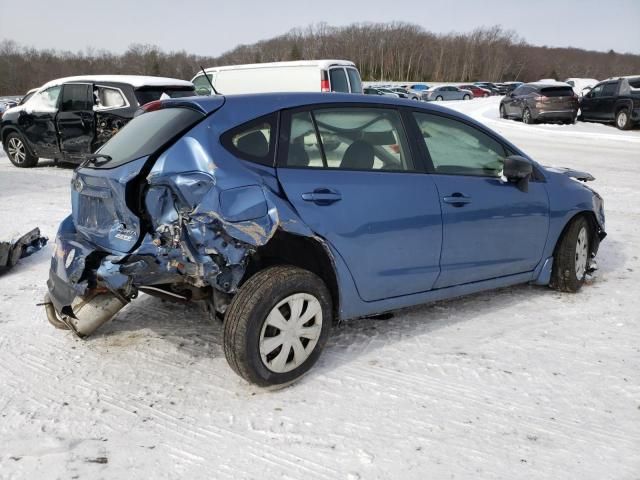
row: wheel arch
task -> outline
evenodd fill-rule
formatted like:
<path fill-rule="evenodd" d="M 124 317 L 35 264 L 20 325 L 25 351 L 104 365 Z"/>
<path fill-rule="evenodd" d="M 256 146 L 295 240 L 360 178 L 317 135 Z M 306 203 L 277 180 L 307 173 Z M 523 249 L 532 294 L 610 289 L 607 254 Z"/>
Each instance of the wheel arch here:
<path fill-rule="evenodd" d="M 1 137 L 0 138 L 4 147 L 6 144 L 6 139 L 10 133 L 14 133 L 19 134 L 23 142 L 31 155 L 36 156 L 36 154 L 32 146 L 29 141 L 15 125 L 9 125 L 4 127 L 0 133 Z"/>
<path fill-rule="evenodd" d="M 595 255 L 598 250 L 600 241 L 604 238 L 605 234 L 603 228 L 598 221 L 594 212 L 590 210 L 581 210 L 573 213 L 567 220 L 555 241 L 553 252 L 554 257 L 556 256 L 557 250 L 560 243 L 566 232 L 573 221 L 580 217 L 585 217 L 590 227 L 589 235 L 590 247 L 590 254 Z"/>
<path fill-rule="evenodd" d="M 332 255 L 325 243 L 314 237 L 308 237 L 294 234 L 278 229 L 268 243 L 258 248 L 250 258 L 244 276 L 239 284 L 239 288 L 252 276 L 259 271 L 271 266 L 280 265 L 292 265 L 312 272 L 320 277 L 328 288 L 332 298 L 334 319 L 340 318 L 340 293 L 337 274 Z"/>

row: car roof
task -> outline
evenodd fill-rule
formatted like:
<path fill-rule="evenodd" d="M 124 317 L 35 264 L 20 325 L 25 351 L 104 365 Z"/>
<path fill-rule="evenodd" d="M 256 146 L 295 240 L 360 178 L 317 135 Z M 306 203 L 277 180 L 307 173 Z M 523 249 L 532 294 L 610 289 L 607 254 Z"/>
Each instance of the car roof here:
<path fill-rule="evenodd" d="M 129 84 L 135 88 L 146 87 L 180 86 L 189 87 L 194 85 L 191 82 L 173 78 L 149 76 L 129 75 L 86 75 L 82 76 L 74 76 L 55 79 L 48 82 L 41 87 L 42 89 L 66 83 L 77 82 L 91 82 L 118 83 Z"/>
<path fill-rule="evenodd" d="M 570 88 L 572 87 L 568 84 L 564 82 L 556 82 L 558 81 L 550 82 L 543 82 L 537 81 L 539 82 L 534 82 L 528 83 L 525 85 L 532 86 L 539 88 L 558 87 L 566 87 Z"/>
<path fill-rule="evenodd" d="M 210 67 L 205 69 L 207 73 L 227 70 L 250 69 L 256 69 L 274 67 L 285 67 L 308 66 L 316 66 L 320 68 L 327 68 L 331 66 L 350 66 L 355 67 L 355 65 L 352 61 L 335 59 L 321 59 L 319 60 L 312 60 L 290 61 L 277 62 L 259 63 L 248 64 L 230 65 Z M 201 75 L 201 72 L 197 72 L 196 76 Z"/>

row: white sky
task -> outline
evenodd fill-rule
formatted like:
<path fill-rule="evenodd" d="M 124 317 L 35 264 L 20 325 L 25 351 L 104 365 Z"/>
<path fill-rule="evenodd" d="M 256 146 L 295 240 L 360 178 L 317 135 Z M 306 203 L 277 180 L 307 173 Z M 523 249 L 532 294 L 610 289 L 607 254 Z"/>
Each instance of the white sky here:
<path fill-rule="evenodd" d="M 218 55 L 240 44 L 247 44 L 287 32 L 293 28 L 321 22 L 333 25 L 345 25 L 355 22 L 376 22 L 403 21 L 414 23 L 434 32 L 466 32 L 480 26 L 502 25 L 505 29 L 513 29 L 532 45 L 571 46 L 594 50 L 640 53 L 640 0 L 423 0 L 396 2 L 375 0 L 359 1 L 331 0 L 258 0 L 230 1 L 185 0 L 181 2 L 164 0 L 104 0 L 100 2 L 89 0 L 0 0 L 0 39 L 10 39 L 27 46 L 78 51 L 90 47 L 121 53 L 132 43 L 147 43 L 160 46 L 164 51 L 181 50 L 203 55 Z"/>

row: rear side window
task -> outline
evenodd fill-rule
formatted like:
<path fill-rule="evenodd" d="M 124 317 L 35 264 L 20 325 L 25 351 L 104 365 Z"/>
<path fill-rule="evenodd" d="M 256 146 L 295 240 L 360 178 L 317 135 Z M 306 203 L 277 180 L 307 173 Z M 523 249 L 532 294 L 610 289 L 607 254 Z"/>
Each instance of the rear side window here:
<path fill-rule="evenodd" d="M 303 167 L 354 170 L 393 171 L 410 171 L 414 168 L 402 122 L 398 111 L 393 109 L 375 108 L 357 108 L 330 108 L 296 113 L 292 114 L 288 150 L 285 162 L 288 167 L 298 168 Z"/>
<path fill-rule="evenodd" d="M 614 96 L 617 94 L 618 86 L 618 82 L 612 82 L 604 85 L 604 87 L 602 91 L 602 96 Z"/>
<path fill-rule="evenodd" d="M 362 86 L 360 76 L 357 70 L 353 68 L 347 68 L 346 70 L 348 75 L 352 93 L 362 93 Z"/>
<path fill-rule="evenodd" d="M 435 115 L 415 112 L 415 117 L 424 140 L 436 173 L 450 175 L 463 175 L 501 177 L 506 151 L 501 144 L 483 132 L 476 128 L 459 121 Z"/>
<path fill-rule="evenodd" d="M 121 90 L 117 88 L 98 86 L 94 92 L 96 99 L 96 104 L 98 109 L 108 109 L 123 108 L 129 106 Z"/>
<path fill-rule="evenodd" d="M 194 87 L 146 87 L 135 90 L 135 95 L 140 106 L 153 101 L 170 98 L 178 98 L 196 95 Z"/>
<path fill-rule="evenodd" d="M 96 162 L 96 168 L 113 168 L 144 156 L 151 155 L 161 148 L 173 142 L 176 137 L 187 129 L 193 126 L 205 116 L 201 113 L 188 108 L 168 108 L 142 114 L 132 120 L 120 131 L 109 140 L 98 152 L 110 156 L 113 160 Z"/>
<path fill-rule="evenodd" d="M 63 86 L 61 109 L 63 111 L 88 111 L 92 110 L 93 104 L 92 97 L 91 99 L 92 86 L 88 84 L 67 84 Z"/>
<path fill-rule="evenodd" d="M 276 124 L 277 114 L 272 114 L 257 119 L 239 126 L 229 131 L 222 135 L 221 139 L 222 145 L 235 156 L 244 160 L 269 166 L 273 166 L 274 162 L 274 149 Z"/>
<path fill-rule="evenodd" d="M 343 68 L 334 68 L 329 70 L 331 89 L 334 92 L 338 92 L 349 93 L 349 89 L 345 72 Z"/>
<path fill-rule="evenodd" d="M 547 87 L 541 89 L 541 95 L 548 97 L 556 97 L 573 96 L 575 91 L 570 87 Z"/>

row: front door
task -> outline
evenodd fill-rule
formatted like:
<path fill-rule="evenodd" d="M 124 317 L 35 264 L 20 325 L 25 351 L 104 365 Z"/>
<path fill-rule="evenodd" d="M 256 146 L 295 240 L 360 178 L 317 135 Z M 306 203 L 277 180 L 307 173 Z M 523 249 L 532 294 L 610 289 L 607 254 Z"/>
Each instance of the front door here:
<path fill-rule="evenodd" d="M 589 92 L 584 96 L 580 105 L 581 112 L 582 116 L 585 120 L 600 120 L 600 98 L 602 94 L 602 90 L 605 84 L 603 83 L 596 86 Z"/>
<path fill-rule="evenodd" d="M 95 126 L 93 106 L 93 88 L 92 84 L 74 83 L 63 85 L 62 98 L 56 120 L 60 141 L 60 147 L 65 157 L 72 158 L 78 158 L 92 151 L 92 147 L 95 137 Z"/>
<path fill-rule="evenodd" d="M 288 198 L 306 224 L 336 250 L 349 268 L 361 298 L 366 302 L 431 290 L 439 274 L 439 263 L 442 238 L 441 212 L 435 185 L 431 177 L 423 173 L 415 155 L 411 154 L 399 111 L 392 108 L 370 107 L 329 108 L 322 107 L 309 111 L 285 112 L 283 126 L 286 141 L 282 141 L 278 162 L 278 178 Z"/>
<path fill-rule="evenodd" d="M 59 147 L 57 131 L 55 121 L 59 100 L 59 98 L 62 87 L 58 85 L 36 93 L 32 99 L 25 105 L 18 120 L 19 125 L 27 140 L 34 150 L 36 155 L 40 157 L 51 158 L 55 158 L 59 156 Z"/>
<path fill-rule="evenodd" d="M 442 207 L 443 227 L 443 244 L 440 265 L 441 273 L 433 288 L 441 288 L 533 271 L 542 258 L 548 230 L 549 216 L 548 199 L 544 183 L 530 182 L 528 191 L 524 192 L 501 178 L 503 163 L 507 152 L 500 142 L 474 126 L 440 115 L 415 112 L 414 116 L 423 135 L 428 154 L 433 165 L 432 178 L 436 185 Z"/>
<path fill-rule="evenodd" d="M 602 89 L 602 93 L 599 99 L 598 112 L 598 116 L 601 120 L 610 121 L 614 121 L 614 115 L 615 105 L 618 98 L 618 93 L 619 81 L 614 81 L 612 82 L 607 82 Z"/>

